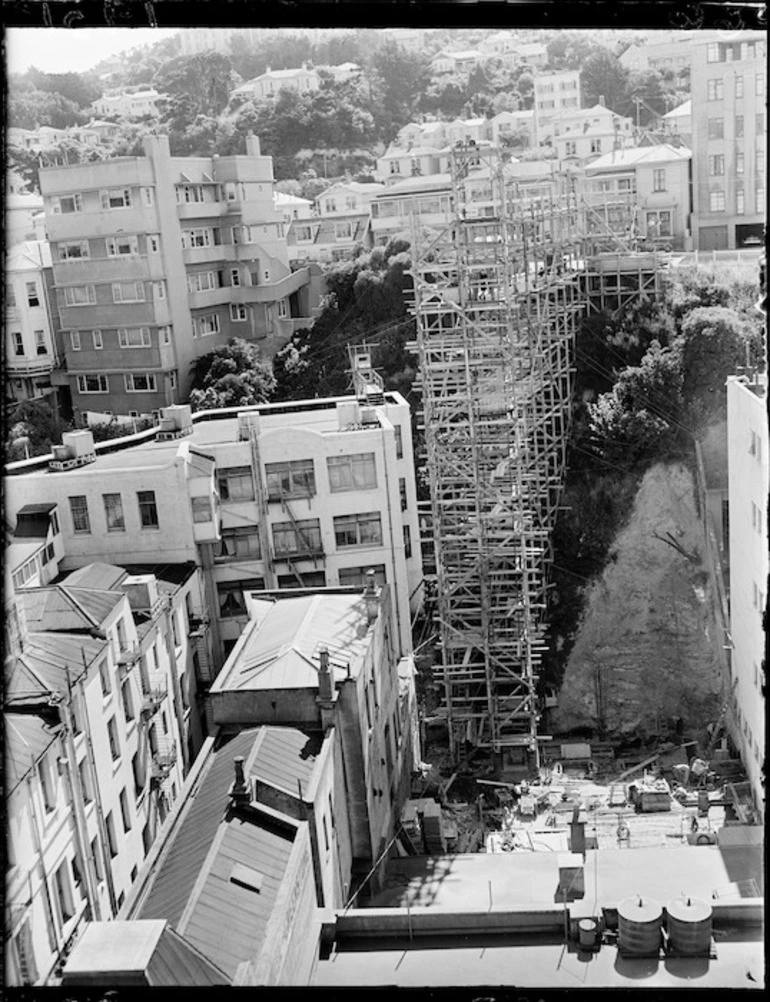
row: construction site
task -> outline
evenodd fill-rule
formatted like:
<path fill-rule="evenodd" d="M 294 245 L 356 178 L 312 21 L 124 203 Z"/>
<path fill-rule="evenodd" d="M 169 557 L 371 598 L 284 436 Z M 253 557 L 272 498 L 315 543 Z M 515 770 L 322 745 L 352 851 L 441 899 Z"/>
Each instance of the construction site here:
<path fill-rule="evenodd" d="M 429 613 L 415 639 L 416 650 L 435 644 L 430 666 L 432 700 L 424 700 L 421 733 L 425 766 L 408 811 L 433 796 L 443 805 L 443 845 L 459 852 L 495 850 L 487 836 L 514 816 L 517 830 L 559 826 L 559 811 L 591 811 L 597 838 L 608 837 L 616 844 L 627 813 L 641 814 L 636 839 L 648 828 L 654 844 L 698 834 L 699 826 L 725 820 L 738 824 L 752 821 L 742 790 L 740 763 L 732 758 L 722 731 L 727 707 L 714 707 L 708 748 L 675 726 L 650 746 L 628 733 L 626 747 L 614 746 L 595 733 L 579 740 L 547 733 L 558 700 L 538 682 L 546 635 L 552 531 L 559 508 L 570 428 L 574 340 L 581 319 L 595 311 L 616 314 L 640 300 L 657 296 L 665 262 L 638 242 L 634 196 L 593 203 L 566 173 L 539 188 L 512 179 L 500 151 L 457 145 L 451 155 L 453 219 L 441 232 L 415 232 L 412 269 L 430 508 L 424 510 L 426 575 L 431 583 Z M 655 779 L 666 784 L 670 796 L 662 813 L 639 811 L 632 788 Z M 697 780 L 671 771 L 706 760 Z M 534 807 L 521 808 L 530 784 L 538 787 Z"/>

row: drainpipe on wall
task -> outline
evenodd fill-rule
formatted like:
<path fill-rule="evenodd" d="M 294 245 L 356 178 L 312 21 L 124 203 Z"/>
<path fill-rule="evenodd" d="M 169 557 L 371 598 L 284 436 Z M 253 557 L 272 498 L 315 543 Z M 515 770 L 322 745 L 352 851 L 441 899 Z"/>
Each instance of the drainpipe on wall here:
<path fill-rule="evenodd" d="M 58 957 L 59 950 L 58 945 L 58 937 L 50 889 L 48 884 L 42 848 L 42 841 L 39 829 L 39 821 L 34 801 L 34 791 L 32 779 L 32 771 L 27 777 L 32 832 L 34 848 L 37 856 L 37 863 L 44 891 L 47 919 L 46 926 L 50 950 Z"/>
<path fill-rule="evenodd" d="M 84 721 L 84 731 L 86 740 L 87 752 L 86 756 L 89 766 L 93 788 L 95 806 L 97 817 L 97 825 L 101 842 L 102 860 L 110 903 L 113 918 L 118 911 L 112 867 L 112 858 L 109 853 L 107 833 L 100 788 L 96 766 L 92 740 L 88 721 Z"/>

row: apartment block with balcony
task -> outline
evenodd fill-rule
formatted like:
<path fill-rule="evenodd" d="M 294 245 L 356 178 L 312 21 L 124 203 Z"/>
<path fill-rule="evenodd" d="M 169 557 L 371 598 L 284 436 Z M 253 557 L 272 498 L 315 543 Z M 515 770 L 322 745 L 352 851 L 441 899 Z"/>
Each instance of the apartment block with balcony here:
<path fill-rule="evenodd" d="M 57 342 L 59 319 L 53 287 L 53 275 L 50 248 L 46 242 L 29 240 L 11 247 L 6 256 L 5 287 L 5 328 L 6 332 L 5 375 L 6 399 L 17 401 L 43 396 L 51 392 L 51 374 L 56 366 L 59 353 Z"/>
<path fill-rule="evenodd" d="M 67 569 L 94 561 L 136 563 L 192 561 L 203 570 L 214 663 L 218 666 L 236 642 L 247 619 L 244 590 L 361 586 L 369 569 L 391 589 L 400 652 L 411 650 L 411 618 L 421 604 L 422 566 L 409 407 L 398 393 L 385 393 L 373 382 L 372 393 L 357 397 L 258 406 L 247 410 L 201 412 L 191 419 L 188 407 L 168 408 L 178 430 L 158 433 L 145 432 L 121 441 L 82 448 L 83 464 L 50 471 L 48 459 L 18 463 L 6 469 L 6 507 L 10 517 L 28 504 L 42 499 L 60 506 L 65 537 L 75 544 L 67 548 Z M 58 465 L 78 462 L 62 458 Z"/>
<path fill-rule="evenodd" d="M 147 136 L 144 155 L 41 170 L 41 182 L 53 259 L 53 272 L 62 320 L 65 367 L 53 376 L 69 388 L 75 413 L 102 412 L 143 416 L 187 397 L 193 360 L 236 336 L 257 342 L 270 357 L 311 314 L 311 297 L 318 294 L 307 269 L 290 270 L 281 216 L 273 202 L 272 158 L 261 156 L 257 137 L 247 136 L 247 155 L 212 158 L 172 158 L 166 136 Z"/>
<path fill-rule="evenodd" d="M 553 138 L 553 120 L 562 113 L 577 110 L 580 106 L 580 71 L 563 71 L 556 73 L 537 73 L 534 78 L 534 95 L 535 129 L 538 143 L 542 144 Z"/>
<path fill-rule="evenodd" d="M 768 594 L 768 493 L 770 489 L 770 438 L 767 421 L 767 374 L 756 373 L 749 376 L 730 376 L 727 383 L 727 405 L 729 541 L 731 664 L 731 705 L 727 720 L 729 734 L 742 760 L 750 785 L 754 811 L 761 821 L 765 817 L 766 638 L 763 628 L 767 614 Z"/>
<path fill-rule="evenodd" d="M 763 245 L 766 216 L 766 152 L 767 126 L 766 87 L 767 79 L 765 32 L 736 32 L 728 38 L 696 42 L 692 48 L 692 130 L 695 242 L 700 250 L 720 250 Z"/>
<path fill-rule="evenodd" d="M 15 596 L 23 628 L 6 661 L 4 706 L 9 780 L 6 787 L 8 846 L 6 954 L 8 984 L 39 985 L 57 973 L 86 920 L 115 918 L 181 788 L 197 740 L 183 710 L 188 675 L 183 647 L 175 622 L 189 595 L 198 592 L 195 567 L 187 566 L 174 582 L 150 574 L 130 575 L 121 567 L 92 563 L 53 585 L 21 588 Z"/>

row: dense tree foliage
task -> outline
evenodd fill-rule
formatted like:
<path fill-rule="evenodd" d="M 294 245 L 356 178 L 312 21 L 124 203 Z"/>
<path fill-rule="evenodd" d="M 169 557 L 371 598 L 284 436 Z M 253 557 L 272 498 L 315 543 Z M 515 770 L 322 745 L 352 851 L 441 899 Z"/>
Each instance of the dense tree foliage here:
<path fill-rule="evenodd" d="M 26 74 L 26 78 L 34 88 L 41 91 L 58 94 L 77 105 L 81 109 L 86 108 L 103 95 L 103 88 L 97 76 L 92 73 L 75 73 L 51 74 L 43 72 L 34 67 L 30 67 Z"/>
<path fill-rule="evenodd" d="M 408 53 L 394 42 L 389 40 L 376 49 L 371 59 L 371 84 L 372 100 L 371 109 L 379 135 L 386 139 L 392 139 L 400 128 L 414 117 L 423 94 L 431 80 L 430 60 L 426 53 Z"/>
<path fill-rule="evenodd" d="M 180 137 L 201 118 L 215 118 L 226 108 L 231 89 L 236 85 L 237 78 L 233 72 L 229 58 L 217 52 L 205 52 L 187 56 L 179 56 L 162 65 L 153 81 L 156 89 L 166 96 L 159 104 L 162 124 L 169 130 L 173 148 L 179 144 Z"/>
<path fill-rule="evenodd" d="M 25 400 L 14 406 L 7 412 L 6 437 L 5 445 L 6 461 L 11 462 L 27 458 L 27 449 L 30 457 L 51 453 L 52 445 L 60 441 L 63 428 L 50 405 L 45 400 Z"/>
<path fill-rule="evenodd" d="M 275 359 L 276 399 L 291 399 L 342 394 L 350 391 L 348 346 L 366 342 L 373 345 L 373 363 L 385 378 L 387 387 L 409 393 L 415 373 L 415 363 L 405 344 L 415 337 L 414 319 L 407 311 L 407 300 L 412 278 L 406 273 L 410 263 L 407 241 L 394 239 L 385 248 L 379 247 L 332 270 L 327 276 L 328 294 L 324 307 L 310 330 L 299 330 Z"/>
<path fill-rule="evenodd" d="M 251 405 L 263 402 L 269 398 L 275 387 L 275 381 L 270 362 L 264 359 L 257 345 L 240 338 L 231 338 L 227 343 L 196 359 L 192 367 L 192 387 L 189 397 L 189 402 L 193 410 Z"/>
<path fill-rule="evenodd" d="M 7 108 L 7 124 L 12 127 L 27 129 L 34 129 L 40 126 L 48 126 L 58 129 L 64 129 L 72 126 L 84 124 L 89 118 L 74 101 L 70 100 L 59 93 L 30 88 L 30 89 L 13 89 L 8 93 Z"/>
<path fill-rule="evenodd" d="M 602 102 L 617 114 L 626 115 L 629 109 L 628 91 L 629 73 L 607 49 L 600 48 L 587 57 L 582 66 L 580 74 L 582 101 L 584 106 L 589 107 Z"/>

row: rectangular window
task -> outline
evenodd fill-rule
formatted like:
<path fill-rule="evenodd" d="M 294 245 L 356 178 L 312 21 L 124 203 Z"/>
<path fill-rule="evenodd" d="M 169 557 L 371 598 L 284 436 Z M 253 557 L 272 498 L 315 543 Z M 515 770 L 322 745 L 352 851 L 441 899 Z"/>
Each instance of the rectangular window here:
<path fill-rule="evenodd" d="M 318 554 L 322 552 L 320 523 L 318 519 L 310 519 L 291 522 L 275 523 L 272 527 L 274 548 L 276 555 L 297 554 L 305 553 L 310 554 Z"/>
<path fill-rule="evenodd" d="M 735 98 L 742 98 L 744 95 L 744 80 L 743 76 L 739 75 L 735 77 Z"/>
<path fill-rule="evenodd" d="M 744 138 L 744 116 L 736 116 L 734 120 L 734 130 L 736 138 Z"/>
<path fill-rule="evenodd" d="M 254 578 L 235 582 L 217 584 L 219 603 L 219 614 L 221 618 L 229 618 L 246 615 L 246 606 L 244 596 L 244 591 L 264 589 L 264 578 Z"/>
<path fill-rule="evenodd" d="M 193 332 L 194 336 L 206 336 L 220 332 L 220 327 L 219 316 L 216 314 L 212 314 L 193 318 Z"/>
<path fill-rule="evenodd" d="M 218 490 L 222 501 L 253 501 L 255 497 L 251 468 L 247 466 L 227 468 L 218 471 Z"/>
<path fill-rule="evenodd" d="M 286 299 L 278 300 L 277 306 L 278 310 L 278 315 L 279 319 L 283 319 L 288 317 L 288 305 Z"/>
<path fill-rule="evenodd" d="M 340 223 L 335 223 L 335 240 L 351 239 L 353 234 L 352 231 L 352 224 L 349 222 L 344 222 Z"/>
<path fill-rule="evenodd" d="M 13 348 L 13 353 L 17 356 L 23 356 L 25 352 L 23 340 L 23 336 L 21 332 L 13 332 L 11 336 Z"/>
<path fill-rule="evenodd" d="M 400 459 L 404 457 L 403 447 L 402 430 L 400 425 L 394 425 L 394 429 L 396 448 L 396 458 Z"/>
<path fill-rule="evenodd" d="M 142 187 L 142 198 L 145 206 L 150 207 L 154 206 L 154 189 L 147 187 Z"/>
<path fill-rule="evenodd" d="M 107 253 L 108 257 L 128 256 L 138 255 L 138 241 L 136 235 L 127 235 L 108 238 L 106 242 Z"/>
<path fill-rule="evenodd" d="M 156 392 L 157 388 L 157 381 L 155 373 L 128 373 L 124 375 L 124 381 L 126 392 L 130 393 L 149 392 Z"/>
<path fill-rule="evenodd" d="M 101 199 L 101 204 L 103 209 L 114 209 L 131 207 L 132 204 L 131 193 L 129 189 L 109 189 L 102 192 Z"/>
<path fill-rule="evenodd" d="M 724 94 L 724 82 L 722 78 L 712 78 L 707 81 L 707 101 L 723 100 Z"/>
<path fill-rule="evenodd" d="M 311 242 L 313 239 L 313 233 L 312 226 L 308 225 L 298 225 L 295 230 L 297 243 L 306 242 Z"/>
<path fill-rule="evenodd" d="M 108 661 L 105 659 L 100 663 L 99 668 L 100 681 L 102 693 L 105 698 L 110 695 L 112 690 L 110 672 Z"/>
<path fill-rule="evenodd" d="M 764 132 L 764 122 L 765 124 L 764 112 L 757 112 L 755 118 L 755 124 L 757 134 Z"/>
<path fill-rule="evenodd" d="M 81 340 L 79 331 L 74 330 L 70 332 L 70 337 L 71 349 L 74 351 L 81 351 Z"/>
<path fill-rule="evenodd" d="M 121 687 L 121 698 L 123 706 L 124 718 L 127 724 L 135 719 L 135 713 L 130 678 L 126 678 Z"/>
<path fill-rule="evenodd" d="M 93 801 L 93 795 L 91 787 L 90 778 L 88 771 L 88 760 L 85 758 L 79 762 L 78 769 L 81 789 L 85 804 L 88 805 Z"/>
<path fill-rule="evenodd" d="M 118 283 L 112 283 L 112 292 L 113 302 L 117 303 L 140 302 L 145 302 L 145 292 L 143 282 L 120 282 Z"/>
<path fill-rule="evenodd" d="M 259 535 L 256 529 L 251 527 L 241 527 L 229 529 L 222 529 L 222 536 L 218 558 L 224 560 L 261 559 L 261 551 Z"/>
<path fill-rule="evenodd" d="M 90 254 L 88 241 L 75 241 L 60 243 L 58 245 L 59 261 L 78 260 L 89 259 Z"/>
<path fill-rule="evenodd" d="M 95 305 L 97 301 L 95 289 L 94 285 L 86 285 L 84 286 L 72 286 L 64 288 L 64 298 L 65 306 L 69 307 L 87 305 Z"/>
<path fill-rule="evenodd" d="M 745 158 L 743 152 L 737 152 L 736 157 L 735 166 L 736 174 L 740 175 L 744 174 L 745 168 Z"/>
<path fill-rule="evenodd" d="M 721 154 L 709 156 L 709 172 L 710 176 L 723 176 L 725 172 L 725 156 Z"/>
<path fill-rule="evenodd" d="M 336 546 L 341 547 L 382 545 L 382 537 L 381 516 L 379 512 L 374 512 L 334 517 L 334 527 Z"/>
<path fill-rule="evenodd" d="M 131 348 L 138 347 L 142 348 L 151 346 L 151 338 L 149 326 L 139 328 L 118 328 L 118 334 L 119 346 L 122 348 Z"/>
<path fill-rule="evenodd" d="M 114 762 L 121 757 L 120 745 L 115 717 L 114 716 L 109 718 L 107 725 L 108 738 L 111 757 Z"/>
<path fill-rule="evenodd" d="M 707 131 L 708 139 L 724 139 L 724 120 L 721 118 L 709 118 L 707 122 Z"/>
<path fill-rule="evenodd" d="M 709 208 L 710 212 L 725 211 L 725 191 L 712 191 L 709 195 Z"/>
<path fill-rule="evenodd" d="M 56 196 L 52 198 L 52 209 L 54 214 L 68 214 L 82 211 L 82 196 L 79 192 L 68 196 Z"/>
<path fill-rule="evenodd" d="M 192 293 L 206 291 L 216 288 L 216 277 L 213 271 L 199 272 L 188 275 L 188 290 Z"/>
<path fill-rule="evenodd" d="M 327 464 L 331 492 L 373 489 L 377 487 L 377 481 L 375 459 L 375 453 L 351 454 L 351 455 L 327 458 Z"/>
<path fill-rule="evenodd" d="M 756 212 L 760 214 L 764 213 L 766 204 L 765 199 L 765 187 L 757 187 L 755 190 Z"/>
<path fill-rule="evenodd" d="M 590 153 L 601 153 L 601 140 L 597 138 L 590 141 Z"/>
<path fill-rule="evenodd" d="M 126 789 L 125 786 L 121 791 L 119 797 L 122 821 L 124 832 L 127 833 L 131 830 L 132 826 L 130 810 Z"/>
<path fill-rule="evenodd" d="M 230 272 L 231 286 L 235 287 L 239 287 L 241 285 L 241 281 L 240 270 L 237 268 L 233 268 Z"/>
<path fill-rule="evenodd" d="M 32 333 L 34 334 L 36 354 L 41 355 L 48 354 L 48 350 L 45 341 L 45 330 L 36 330 Z"/>
<path fill-rule="evenodd" d="M 316 491 L 313 460 L 304 460 L 265 464 L 265 468 L 268 496 L 268 500 L 279 500 L 285 496 L 293 496 L 310 497 L 315 495 Z"/>
<path fill-rule="evenodd" d="M 233 304 L 230 304 L 230 317 L 232 321 L 238 322 L 247 320 L 247 311 L 245 305 L 237 303 Z"/>
<path fill-rule="evenodd" d="M 666 169 L 655 169 L 653 172 L 653 192 L 662 192 L 666 190 Z"/>
<path fill-rule="evenodd" d="M 108 532 L 120 532 L 125 531 L 125 524 L 121 494 L 117 493 L 103 494 L 106 523 Z"/>
<path fill-rule="evenodd" d="M 411 531 L 409 525 L 404 525 L 403 528 L 404 549 L 406 559 L 411 558 L 412 554 Z"/>
<path fill-rule="evenodd" d="M 191 499 L 192 504 L 193 522 L 198 523 L 211 522 L 213 518 L 210 499 L 206 496 L 198 496 Z"/>
<path fill-rule="evenodd" d="M 150 253 L 155 254 L 160 252 L 160 236 L 156 234 L 147 234 L 147 248 Z"/>
<path fill-rule="evenodd" d="M 69 501 L 73 523 L 74 533 L 90 533 L 90 523 L 87 500 L 86 496 L 70 496 Z"/>
<path fill-rule="evenodd" d="M 152 529 L 159 528 L 158 514 L 154 491 L 139 491 L 137 494 L 141 528 L 144 529 Z"/>
<path fill-rule="evenodd" d="M 50 764 L 46 756 L 38 762 L 37 769 L 45 811 L 49 813 L 55 809 L 56 805 L 56 790 L 53 778 Z"/>
<path fill-rule="evenodd" d="M 111 857 L 114 858 L 118 855 L 118 847 L 115 826 L 112 811 L 110 811 L 106 816 L 105 820 L 106 826 L 109 852 Z"/>
<path fill-rule="evenodd" d="M 170 344 L 171 338 L 171 327 L 167 325 L 164 325 L 158 328 L 158 334 L 160 339 L 164 345 Z"/>
<path fill-rule="evenodd" d="M 755 96 L 763 96 L 765 92 L 765 78 L 763 73 L 757 73 L 755 76 Z"/>
<path fill-rule="evenodd" d="M 399 485 L 400 507 L 403 512 L 408 508 L 407 496 L 407 485 L 406 478 L 399 478 Z"/>
<path fill-rule="evenodd" d="M 339 569 L 339 582 L 340 586 L 351 586 L 363 588 L 369 580 L 373 580 L 375 585 L 380 586 L 386 583 L 385 565 L 367 565 L 358 567 L 344 568 Z M 374 571 L 372 577 L 368 576 L 368 571 Z"/>
<path fill-rule="evenodd" d="M 745 214 L 745 192 L 743 188 L 738 188 L 736 191 L 736 214 L 741 215 Z"/>
<path fill-rule="evenodd" d="M 183 248 L 207 247 L 211 245 L 212 241 L 212 234 L 209 229 L 201 228 L 196 228 L 182 231 L 182 244 Z"/>
<path fill-rule="evenodd" d="M 65 863 L 62 863 L 55 872 L 54 879 L 60 915 L 63 923 L 69 921 L 75 914 L 69 878 Z"/>
<path fill-rule="evenodd" d="M 87 394 L 96 393 L 105 394 L 109 392 L 109 382 L 107 376 L 94 374 L 77 375 L 78 392 L 82 394 Z"/>

